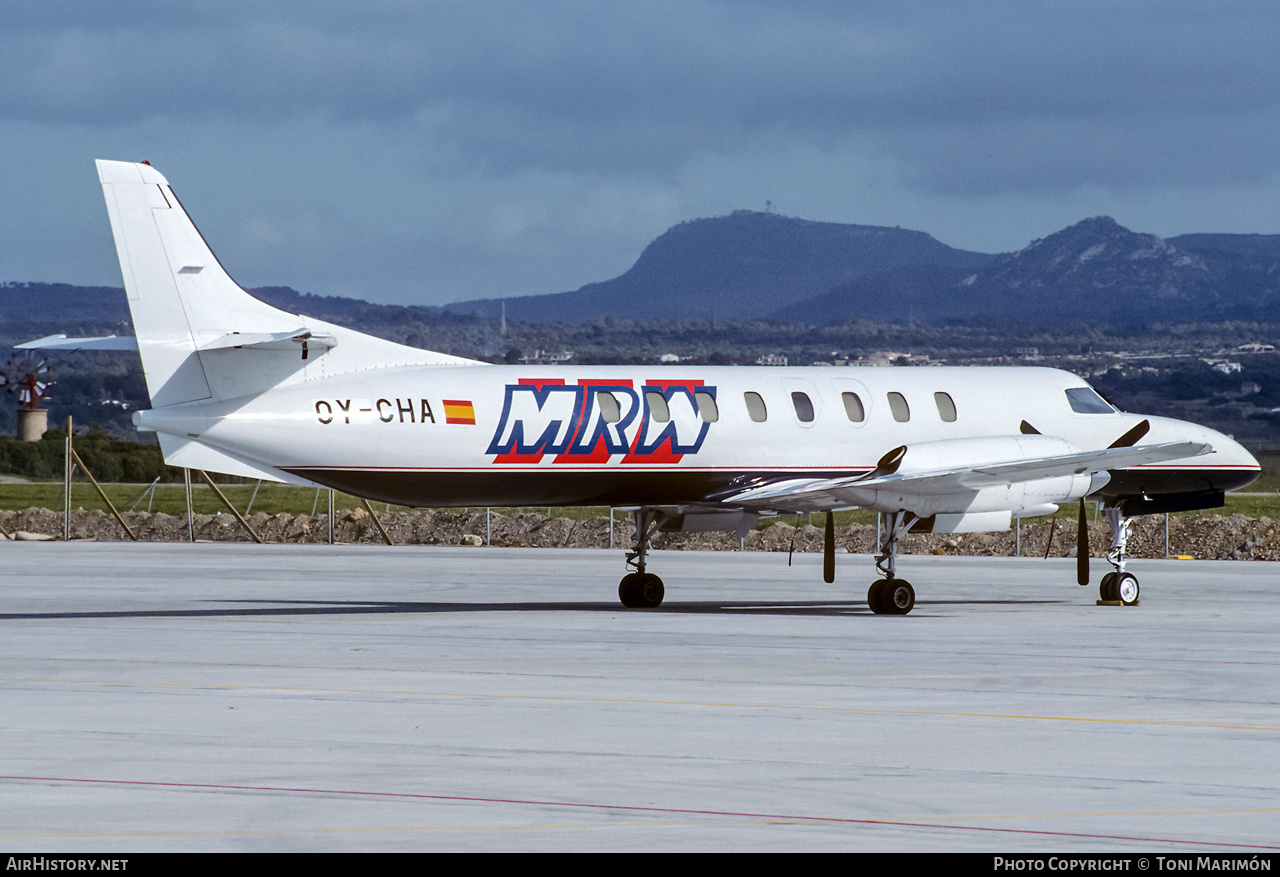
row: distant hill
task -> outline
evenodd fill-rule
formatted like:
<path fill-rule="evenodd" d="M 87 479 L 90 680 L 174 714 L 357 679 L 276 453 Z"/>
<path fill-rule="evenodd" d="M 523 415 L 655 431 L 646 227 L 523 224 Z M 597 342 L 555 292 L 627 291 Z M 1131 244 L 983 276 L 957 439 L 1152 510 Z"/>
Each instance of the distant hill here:
<path fill-rule="evenodd" d="M 912 319 L 926 322 L 955 317 L 992 318 L 1027 324 L 1045 324 L 1053 322 L 1135 324 L 1176 321 L 1274 320 L 1280 313 L 1280 236 L 1207 234 L 1179 236 L 1179 246 L 1150 234 L 1132 232 L 1108 217 L 1092 217 L 1038 241 L 1017 252 L 996 256 L 971 273 L 915 266 L 864 277 L 773 315 L 779 318 L 801 311 L 818 323 L 859 318 L 895 322 Z"/>
<path fill-rule="evenodd" d="M 43 330 L 71 335 L 105 333 L 132 334 L 132 325 L 123 287 L 82 287 L 65 284 L 0 282 L 0 339 L 28 338 L 29 332 Z M 422 322 L 435 324 L 466 319 L 426 306 L 381 305 L 358 299 L 300 293 L 289 287 L 263 287 L 248 290 L 257 298 L 282 310 L 370 331 Z"/>
<path fill-rule="evenodd" d="M 884 227 L 816 222 L 757 212 L 737 211 L 729 216 L 685 222 L 668 230 L 645 249 L 631 269 L 619 277 L 558 294 L 460 302 L 444 306 L 447 310 L 496 318 L 504 301 L 508 320 L 576 322 L 606 316 L 632 319 L 701 318 L 739 319 L 761 317 L 874 272 L 929 264 L 972 271 L 993 257 L 950 248 L 923 232 Z"/>
<path fill-rule="evenodd" d="M 1107 216 L 1087 219 L 1008 254 L 990 255 L 954 249 L 919 231 L 810 221 L 740 210 L 729 216 L 681 223 L 651 242 L 624 275 L 560 294 L 459 302 L 443 307 L 381 305 L 350 298 L 305 295 L 285 286 L 250 290 L 274 306 L 418 346 L 466 355 L 463 349 L 501 355 L 506 345 L 484 326 L 494 327 L 504 303 L 508 322 L 580 322 L 603 317 L 632 320 L 745 320 L 763 318 L 816 325 L 860 319 L 900 324 L 927 324 L 960 318 L 1045 326 L 1084 324 L 1145 325 L 1155 322 L 1276 321 L 1280 316 L 1280 235 L 1189 234 L 1167 239 L 1128 230 Z M 128 332 L 129 318 L 122 289 L 38 283 L 0 283 L 0 339 L 36 337 L 37 325 L 69 333 Z"/>
<path fill-rule="evenodd" d="M 1280 235 L 1188 234 L 1167 240 L 1126 229 L 1107 216 L 1087 219 L 1011 254 L 990 255 L 954 249 L 917 230 L 816 222 L 741 210 L 729 216 L 688 222 L 673 227 L 648 246 L 631 269 L 619 277 L 558 294 L 460 302 L 444 306 L 447 310 L 496 319 L 504 302 L 508 320 L 580 322 L 603 316 L 632 319 L 772 319 L 819 324 L 860 318 L 893 323 L 930 322 L 954 318 L 997 319 L 1033 324 L 1064 321 L 1134 325 L 1158 320 L 1207 321 L 1273 319 L 1280 310 Z"/>
<path fill-rule="evenodd" d="M 10 324 L 57 323 L 72 327 L 82 324 L 110 324 L 130 321 L 124 290 L 116 287 L 86 287 L 55 283 L 34 283 L 0 282 L 0 327 Z"/>
<path fill-rule="evenodd" d="M 1195 233 L 1177 236 L 1166 239 L 1168 243 L 1181 250 L 1192 251 L 1215 251 L 1275 260 L 1280 261 L 1280 235 L 1238 234 Z"/>

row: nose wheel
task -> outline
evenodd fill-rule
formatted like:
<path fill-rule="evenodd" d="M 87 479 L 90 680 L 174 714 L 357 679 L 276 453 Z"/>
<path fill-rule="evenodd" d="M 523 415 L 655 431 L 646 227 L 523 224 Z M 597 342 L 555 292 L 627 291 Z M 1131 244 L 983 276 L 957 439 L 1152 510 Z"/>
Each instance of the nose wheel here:
<path fill-rule="evenodd" d="M 913 587 L 906 580 L 894 578 L 874 581 L 868 592 L 868 605 L 875 614 L 898 615 L 908 614 L 915 605 L 915 593 Z"/>
<path fill-rule="evenodd" d="M 1137 605 L 1139 598 L 1139 585 L 1136 577 L 1125 571 L 1127 541 L 1131 533 L 1132 518 L 1124 514 L 1120 506 L 1105 507 L 1105 514 L 1113 535 L 1112 545 L 1107 555 L 1107 560 L 1116 570 L 1103 576 L 1099 588 L 1100 600 L 1104 602 L 1119 602 L 1125 605 Z"/>
<path fill-rule="evenodd" d="M 1120 602 L 1126 605 L 1134 605 L 1138 603 L 1140 589 L 1138 581 L 1132 574 L 1111 572 L 1103 576 L 1099 589 L 1100 599 L 1105 602 Z"/>

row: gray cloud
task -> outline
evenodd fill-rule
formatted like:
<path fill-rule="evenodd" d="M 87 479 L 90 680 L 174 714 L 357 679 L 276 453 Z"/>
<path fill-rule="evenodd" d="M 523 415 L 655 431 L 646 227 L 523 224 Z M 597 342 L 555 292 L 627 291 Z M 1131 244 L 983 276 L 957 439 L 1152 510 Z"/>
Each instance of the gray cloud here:
<path fill-rule="evenodd" d="M 1070 210 L 1134 212 L 1133 221 L 1161 221 L 1160 231 L 1187 231 L 1216 205 L 1167 216 L 1154 206 L 1225 197 L 1245 187 L 1275 188 L 1280 12 L 1262 2 L 883 3 L 785 2 L 365 2 L 28 2 L 0 6 L 0 131 L 12 154 L 54 174 L 52 188 L 17 182 L 13 194 L 72 196 L 71 175 L 53 168 L 54 155 L 79 162 L 122 147 L 154 158 L 177 185 L 211 189 L 210 220 L 248 260 L 249 282 L 305 282 L 355 292 L 370 270 L 381 275 L 366 295 L 451 297 L 561 288 L 598 277 L 581 274 L 625 263 L 667 223 L 772 199 L 794 215 L 857 222 L 912 223 L 949 242 L 989 250 L 1012 248 L 1054 228 L 1017 229 L 995 220 L 986 236 L 963 217 L 966 202 L 977 213 L 1056 221 Z M 0 263 L 34 271 L 40 249 L 20 219 L 0 219 L 19 241 Z M 1236 218 L 1251 230 L 1276 231 L 1259 207 Z M 375 243 L 395 256 L 381 261 L 358 257 Z"/>

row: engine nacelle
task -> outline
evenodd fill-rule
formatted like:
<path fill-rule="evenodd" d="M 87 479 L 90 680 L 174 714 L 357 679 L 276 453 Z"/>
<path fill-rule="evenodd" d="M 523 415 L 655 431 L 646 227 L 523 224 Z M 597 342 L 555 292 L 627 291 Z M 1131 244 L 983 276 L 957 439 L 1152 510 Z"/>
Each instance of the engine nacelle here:
<path fill-rule="evenodd" d="M 990 436 L 915 443 L 901 447 L 890 472 L 905 475 L 944 471 L 960 466 L 973 468 L 991 464 L 1058 456 L 1081 452 L 1081 448 L 1060 437 L 1035 434 L 1024 435 Z"/>

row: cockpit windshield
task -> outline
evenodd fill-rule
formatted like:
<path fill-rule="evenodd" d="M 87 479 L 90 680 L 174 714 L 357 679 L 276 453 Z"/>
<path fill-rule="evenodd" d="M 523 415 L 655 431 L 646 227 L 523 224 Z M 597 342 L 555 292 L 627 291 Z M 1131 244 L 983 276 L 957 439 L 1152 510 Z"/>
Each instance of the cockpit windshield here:
<path fill-rule="evenodd" d="M 1085 414 L 1108 414 L 1115 413 L 1116 409 L 1104 400 L 1096 391 L 1089 387 L 1079 387 L 1065 390 L 1068 401 L 1073 411 Z"/>

